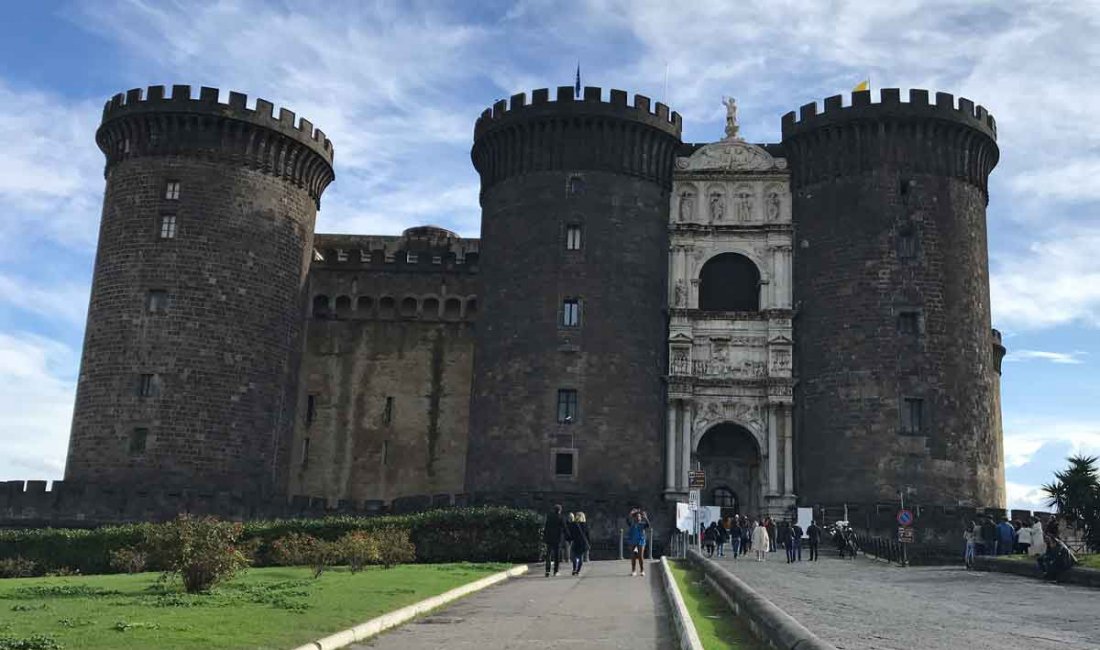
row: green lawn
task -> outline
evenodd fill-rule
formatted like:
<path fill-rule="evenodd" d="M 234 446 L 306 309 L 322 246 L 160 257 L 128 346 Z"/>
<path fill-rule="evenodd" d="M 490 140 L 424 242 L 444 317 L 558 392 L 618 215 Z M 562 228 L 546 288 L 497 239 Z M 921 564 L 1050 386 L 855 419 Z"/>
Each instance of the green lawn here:
<path fill-rule="evenodd" d="M 11 648 L 42 650 L 157 648 L 170 649 L 284 649 L 296 646 L 510 567 L 503 564 L 442 564 L 434 565 L 404 565 L 388 569 L 371 567 L 356 575 L 343 568 L 329 569 L 316 581 L 308 568 L 255 568 L 207 595 L 186 595 L 178 582 L 159 583 L 157 573 L 0 580 L 0 650 Z M 25 644 L 33 635 L 46 635 L 57 643 Z"/>
<path fill-rule="evenodd" d="M 691 567 L 690 563 L 682 561 L 669 561 L 671 569 L 704 648 L 708 650 L 762 650 L 768 646 L 756 638 L 745 623 L 737 618 L 724 600 L 704 583 L 702 574 Z"/>
<path fill-rule="evenodd" d="M 1096 569 L 1100 569 L 1100 554 L 1096 553 L 1088 554 L 1077 554 L 1077 558 L 1079 562 L 1078 566 Z M 1018 561 L 1026 561 L 1035 564 L 1035 557 L 1022 555 L 1009 555 L 1007 556 L 999 556 L 1003 559 L 1008 559 Z"/>

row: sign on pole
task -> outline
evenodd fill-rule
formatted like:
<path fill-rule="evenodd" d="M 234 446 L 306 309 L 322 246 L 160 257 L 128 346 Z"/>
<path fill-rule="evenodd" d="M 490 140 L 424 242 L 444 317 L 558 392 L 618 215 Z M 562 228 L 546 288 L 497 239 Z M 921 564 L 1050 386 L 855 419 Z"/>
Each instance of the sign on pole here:
<path fill-rule="evenodd" d="M 915 539 L 914 530 L 913 528 L 903 526 L 898 528 L 898 541 L 902 543 L 913 543 Z"/>
<path fill-rule="evenodd" d="M 700 490 L 694 489 L 689 491 L 689 507 L 693 510 L 697 510 L 700 506 Z"/>
<path fill-rule="evenodd" d="M 689 470 L 689 490 L 701 490 L 706 488 L 705 472 L 702 470 Z"/>
<path fill-rule="evenodd" d="M 911 510 L 905 509 L 900 509 L 896 518 L 899 525 L 905 527 L 911 526 L 913 523 L 915 518 Z"/>

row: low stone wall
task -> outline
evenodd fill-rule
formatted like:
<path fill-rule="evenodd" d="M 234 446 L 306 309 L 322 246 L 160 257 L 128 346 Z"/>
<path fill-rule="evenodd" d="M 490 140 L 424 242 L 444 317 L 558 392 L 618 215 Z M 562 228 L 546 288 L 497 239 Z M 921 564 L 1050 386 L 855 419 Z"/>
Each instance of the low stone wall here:
<path fill-rule="evenodd" d="M 1039 570 L 1035 561 L 1024 561 L 982 556 L 977 556 L 974 562 L 975 570 L 1006 573 L 1040 579 L 1044 577 Z M 1057 581 L 1061 583 L 1072 584 L 1094 588 L 1100 588 L 1100 570 L 1077 566 L 1070 569 L 1060 575 Z"/>
<path fill-rule="evenodd" d="M 701 568 L 707 581 L 727 602 L 736 615 L 743 617 L 757 636 L 779 650 L 838 650 L 834 646 L 822 640 L 791 616 L 719 564 L 706 558 L 696 550 L 690 548 L 687 558 Z"/>

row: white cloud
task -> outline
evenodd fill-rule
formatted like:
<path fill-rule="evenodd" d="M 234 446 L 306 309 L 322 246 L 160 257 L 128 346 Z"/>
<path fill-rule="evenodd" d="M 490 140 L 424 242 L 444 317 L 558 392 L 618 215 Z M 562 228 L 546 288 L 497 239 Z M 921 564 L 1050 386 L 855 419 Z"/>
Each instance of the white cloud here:
<path fill-rule="evenodd" d="M 59 479 L 62 475 L 75 390 L 75 380 L 69 373 L 79 362 L 74 350 L 56 341 L 26 333 L 0 333 L 0 447 L 4 452 L 0 457 L 0 480 L 45 479 Z"/>
<path fill-rule="evenodd" d="M 995 324 L 1002 324 L 1022 330 L 1049 327 L 1070 323 L 1076 323 L 1095 327 L 1100 325 L 1100 254 L 1100 226 L 1052 226 L 1022 251 L 1003 251 L 993 255 L 994 270 L 991 274 L 991 299 Z"/>
<path fill-rule="evenodd" d="M 1061 352 L 1022 349 L 1020 350 L 1014 350 L 1005 356 L 1004 361 L 1009 362 L 1017 362 L 1031 360 L 1042 360 L 1049 361 L 1056 364 L 1082 364 L 1085 362 L 1080 358 L 1087 353 L 1080 351 L 1076 351 L 1067 353 Z"/>
<path fill-rule="evenodd" d="M 1004 423 L 1004 445 L 1006 466 L 1010 468 L 1023 466 L 1031 461 L 1034 456 L 1043 446 L 1054 443 L 1068 444 L 1071 454 L 1100 455 L 1100 421 L 1074 420 L 1058 420 L 1054 418 L 1025 417 L 1014 418 L 1006 416 Z"/>
<path fill-rule="evenodd" d="M 0 273 L 0 305 L 6 305 L 52 319 L 60 319 L 64 324 L 74 327 L 82 327 L 85 323 L 90 292 L 89 284 L 65 282 L 54 285 L 44 285 L 31 278 L 14 276 Z"/>
<path fill-rule="evenodd" d="M 1021 484 L 1010 481 L 1006 481 L 1006 489 L 1008 505 L 1008 509 L 1019 509 L 1037 511 L 1045 511 L 1050 510 L 1040 486 Z"/>

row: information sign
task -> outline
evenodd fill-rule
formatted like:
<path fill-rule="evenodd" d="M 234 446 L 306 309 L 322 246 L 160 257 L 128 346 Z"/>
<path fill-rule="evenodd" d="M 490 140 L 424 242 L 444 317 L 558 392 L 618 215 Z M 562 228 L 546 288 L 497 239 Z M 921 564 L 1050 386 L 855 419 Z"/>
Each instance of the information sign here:
<path fill-rule="evenodd" d="M 694 489 L 689 491 L 689 507 L 693 510 L 699 509 L 700 503 L 700 490 Z"/>
<path fill-rule="evenodd" d="M 898 528 L 898 541 L 902 543 L 913 543 L 915 538 L 914 532 L 913 528 L 903 526 Z"/>
<path fill-rule="evenodd" d="M 706 488 L 705 472 L 702 470 L 689 470 L 689 489 L 694 490 L 701 490 Z"/>

